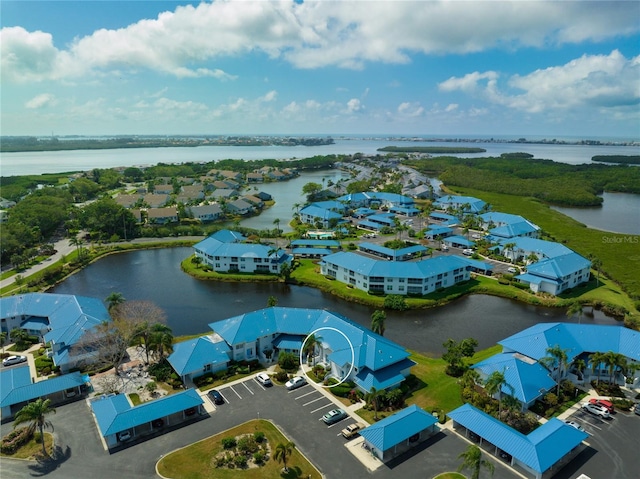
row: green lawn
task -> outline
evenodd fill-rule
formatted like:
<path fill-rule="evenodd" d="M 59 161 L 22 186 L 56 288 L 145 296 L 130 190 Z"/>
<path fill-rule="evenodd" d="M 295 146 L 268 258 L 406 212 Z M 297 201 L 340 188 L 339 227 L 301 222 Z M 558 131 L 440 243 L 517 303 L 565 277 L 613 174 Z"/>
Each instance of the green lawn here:
<path fill-rule="evenodd" d="M 429 412 L 435 411 L 447 413 L 463 404 L 461 393 L 457 378 L 445 374 L 446 362 L 440 358 L 431 358 L 412 351 L 410 358 L 417 364 L 411 368 L 411 372 L 419 381 L 420 385 L 419 389 L 413 391 L 405 401 L 407 406 L 415 404 L 421 408 Z M 503 348 L 499 345 L 477 352 L 473 357 L 469 359 L 468 364 L 474 364 L 500 352 Z M 356 412 L 370 423 L 376 422 L 373 419 L 374 413 L 365 409 L 361 409 Z M 381 418 L 389 415 L 393 412 L 379 412 L 377 417 Z"/>
<path fill-rule="evenodd" d="M 244 479 L 282 479 L 306 478 L 320 479 L 321 475 L 317 469 L 303 457 L 301 453 L 294 449 L 293 454 L 287 462 L 289 470 L 287 474 L 281 473 L 282 464 L 273 459 L 273 451 L 278 443 L 285 443 L 289 441 L 271 422 L 264 420 L 253 420 L 173 452 L 162 458 L 157 465 L 157 470 L 163 477 L 175 479 L 222 479 L 242 477 Z M 221 442 L 223 438 L 235 437 L 244 434 L 252 434 L 259 431 L 263 432 L 271 448 L 272 452 L 269 459 L 260 468 L 233 469 L 217 468 L 214 461 L 215 455 L 224 450 Z"/>

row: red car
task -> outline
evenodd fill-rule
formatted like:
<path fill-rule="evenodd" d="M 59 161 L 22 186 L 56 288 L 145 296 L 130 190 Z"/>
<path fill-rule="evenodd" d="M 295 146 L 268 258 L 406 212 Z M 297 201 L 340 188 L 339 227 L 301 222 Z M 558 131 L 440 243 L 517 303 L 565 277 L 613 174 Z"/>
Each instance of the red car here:
<path fill-rule="evenodd" d="M 601 406 L 605 408 L 610 412 L 608 413 L 613 413 L 614 411 L 614 406 L 610 401 L 603 399 L 599 399 L 593 398 L 588 401 L 592 404 L 593 404 Z"/>

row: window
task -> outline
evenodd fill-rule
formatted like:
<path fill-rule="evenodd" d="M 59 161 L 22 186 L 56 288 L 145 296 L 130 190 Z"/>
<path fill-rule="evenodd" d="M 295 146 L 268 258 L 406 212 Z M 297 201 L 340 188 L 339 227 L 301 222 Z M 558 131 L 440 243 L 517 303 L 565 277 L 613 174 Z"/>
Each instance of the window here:
<path fill-rule="evenodd" d="M 405 282 L 405 278 L 399 278 L 398 281 L 399 283 L 403 283 Z"/>
<path fill-rule="evenodd" d="M 386 289 L 388 290 L 386 291 L 392 291 L 393 289 L 393 285 L 387 285 Z"/>
<path fill-rule="evenodd" d="M 244 348 L 244 343 L 239 343 L 241 344 L 237 344 L 235 347 L 236 350 L 239 350 Z"/>

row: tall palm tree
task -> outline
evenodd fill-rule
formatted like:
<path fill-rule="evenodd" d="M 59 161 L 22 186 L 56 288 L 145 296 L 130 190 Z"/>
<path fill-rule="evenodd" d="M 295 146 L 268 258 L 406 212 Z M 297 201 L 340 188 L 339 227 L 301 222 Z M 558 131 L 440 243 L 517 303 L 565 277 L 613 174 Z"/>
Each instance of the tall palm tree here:
<path fill-rule="evenodd" d="M 287 460 L 291 455 L 295 448 L 295 444 L 290 441 L 286 443 L 280 443 L 276 446 L 273 458 L 279 462 L 283 463 L 284 472 L 288 472 Z"/>
<path fill-rule="evenodd" d="M 597 370 L 597 377 L 596 384 L 599 384 L 600 372 L 600 366 L 603 361 L 604 357 L 604 353 L 600 352 L 595 352 L 589 355 L 589 361 L 590 359 L 592 373 L 595 373 Z"/>
<path fill-rule="evenodd" d="M 309 356 L 313 358 L 313 366 L 315 366 L 315 351 L 316 347 L 322 348 L 322 338 L 314 334 L 310 334 L 305 340 L 302 347 L 303 351 Z"/>
<path fill-rule="evenodd" d="M 50 407 L 51 400 L 39 398 L 35 401 L 28 404 L 21 409 L 16 415 L 14 421 L 14 428 L 18 425 L 26 422 L 30 423 L 28 427 L 30 434 L 34 434 L 33 433 L 37 427 L 40 434 L 42 443 L 43 454 L 47 456 L 44 437 L 44 427 L 53 429 L 52 424 L 46 420 L 45 416 L 52 413 L 55 414 L 56 410 Z"/>
<path fill-rule="evenodd" d="M 579 376 L 582 376 L 583 372 L 586 368 L 586 362 L 582 359 L 575 359 L 572 363 L 573 367 L 579 374 Z"/>
<path fill-rule="evenodd" d="M 3 331 L 1 332 L 0 333 L 0 344 L 2 347 L 2 353 L 4 353 L 4 346 L 8 335 L 7 332 Z"/>
<path fill-rule="evenodd" d="M 583 315 L 584 311 L 583 310 L 583 306 L 579 301 L 576 301 L 572 302 L 568 309 L 566 313 L 567 317 L 570 318 L 576 315 L 578 316 L 579 324 L 581 323 L 581 319 Z"/>
<path fill-rule="evenodd" d="M 373 332 L 382 336 L 384 335 L 385 329 L 386 312 L 383 310 L 375 310 L 371 317 L 372 321 L 371 325 L 371 329 Z"/>
<path fill-rule="evenodd" d="M 472 472 L 471 479 L 479 479 L 480 471 L 483 466 L 493 475 L 495 468 L 491 462 L 482 458 L 482 452 L 478 446 L 474 445 L 471 445 L 462 453 L 458 457 L 463 459 L 463 463 L 458 467 L 458 471 L 465 469 L 471 469 Z"/>
<path fill-rule="evenodd" d="M 105 301 L 107 302 L 108 306 L 108 310 L 111 311 L 116 307 L 125 302 L 125 299 L 122 293 L 118 292 L 112 292 L 106 297 Z"/>
<path fill-rule="evenodd" d="M 171 328 L 165 324 L 157 323 L 152 326 L 148 339 L 149 344 L 145 345 L 147 349 L 153 351 L 159 361 L 164 357 L 165 353 L 170 354 L 173 350 L 173 343 L 174 337 Z"/>
<path fill-rule="evenodd" d="M 552 371 L 557 366 L 558 370 L 556 379 L 557 387 L 556 395 L 559 395 L 560 385 L 563 375 L 563 371 L 567 364 L 568 357 L 567 353 L 570 349 L 562 349 L 557 343 L 556 345 L 546 348 L 545 352 L 549 355 L 540 359 L 540 363 Z"/>
<path fill-rule="evenodd" d="M 603 361 L 607 366 L 609 373 L 609 383 L 613 385 L 613 377 L 615 372 L 618 367 L 623 367 L 626 363 L 626 359 L 624 355 L 611 351 L 607 351 L 603 356 Z"/>
<path fill-rule="evenodd" d="M 76 246 L 78 254 L 78 259 L 81 259 L 83 255 L 83 250 L 82 246 L 84 245 L 84 240 L 78 237 L 79 236 L 73 236 L 69 241 L 70 245 L 72 246 Z"/>
<path fill-rule="evenodd" d="M 385 393 L 384 390 L 378 390 L 374 387 L 371 387 L 369 393 L 365 394 L 364 398 L 366 403 L 372 405 L 374 409 L 374 420 L 378 421 L 377 411 L 378 413 L 379 400 L 381 396 Z"/>
<path fill-rule="evenodd" d="M 486 391 L 492 398 L 497 392 L 498 396 L 498 400 L 499 410 L 498 415 L 500 418 L 501 412 L 502 394 L 502 390 L 503 386 L 509 386 L 505 376 L 504 371 L 494 371 L 486 378 L 484 385 Z"/>

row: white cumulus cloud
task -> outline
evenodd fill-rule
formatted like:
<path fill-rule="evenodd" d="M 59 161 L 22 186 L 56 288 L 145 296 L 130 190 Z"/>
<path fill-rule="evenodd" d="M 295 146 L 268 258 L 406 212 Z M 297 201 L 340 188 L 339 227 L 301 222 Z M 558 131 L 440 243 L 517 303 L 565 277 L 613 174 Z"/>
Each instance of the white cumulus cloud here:
<path fill-rule="evenodd" d="M 50 106 L 56 106 L 57 101 L 54 95 L 47 93 L 42 94 L 38 95 L 25 103 L 25 107 L 29 109 L 38 109 Z"/>

